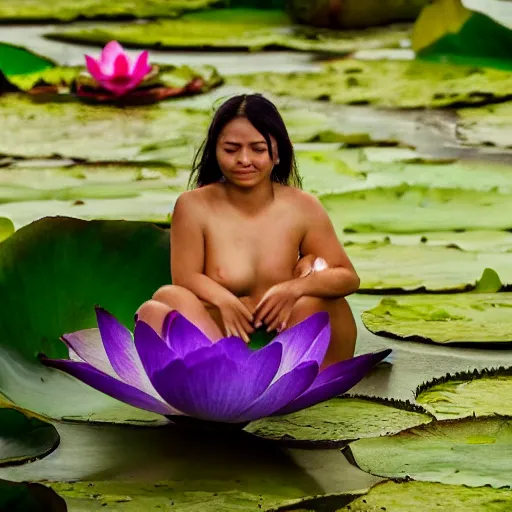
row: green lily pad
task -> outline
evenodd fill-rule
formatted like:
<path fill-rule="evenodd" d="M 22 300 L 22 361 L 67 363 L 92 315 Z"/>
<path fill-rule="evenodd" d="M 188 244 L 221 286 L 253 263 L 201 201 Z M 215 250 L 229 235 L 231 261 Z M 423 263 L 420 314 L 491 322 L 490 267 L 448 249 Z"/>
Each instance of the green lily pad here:
<path fill-rule="evenodd" d="M 46 456 L 56 449 L 60 441 L 59 434 L 53 425 L 44 422 L 39 419 L 25 416 L 21 411 L 10 408 L 0 408 L 0 466 L 28 462 L 42 458 Z M 5 407 L 1 401 L 0 406 Z M 1 494 L 1 484 L 0 486 L 0 496 Z"/>
<path fill-rule="evenodd" d="M 291 73 L 285 74 L 266 72 L 228 77 L 227 82 L 259 91 L 265 91 L 278 95 L 289 95 L 310 99 L 319 99 L 341 104 L 368 104 L 386 107 L 409 108 L 483 104 L 508 99 L 512 85 L 512 73 L 500 70 L 417 61 L 400 61 L 394 60 L 372 61 L 361 61 L 350 59 L 344 59 L 330 64 L 321 73 Z"/>
<path fill-rule="evenodd" d="M 460 0 L 438 0 L 431 5 L 426 6 L 415 23 L 412 39 L 412 46 L 419 58 L 431 61 L 481 66 L 512 70 L 512 59 L 507 49 L 512 43 L 512 30 L 499 23 L 483 13 L 473 11 L 465 7 Z"/>
<path fill-rule="evenodd" d="M 363 471 L 379 476 L 391 478 L 405 478 L 410 476 L 413 480 L 466 485 L 472 487 L 488 486 L 495 487 L 509 486 L 512 476 L 512 418 L 504 417 L 490 417 L 488 418 L 472 418 L 435 422 L 406 430 L 391 436 L 359 440 L 352 443 L 346 448 L 347 453 Z"/>
<path fill-rule="evenodd" d="M 510 263 L 510 253 L 502 252 L 466 252 L 457 248 L 425 245 L 393 245 L 388 242 L 382 243 L 356 244 L 347 244 L 346 249 L 361 278 L 361 292 L 387 291 L 432 292 L 466 291 L 474 289 L 485 268 L 491 267 L 497 272 L 505 286 L 512 284 L 512 269 Z"/>
<path fill-rule="evenodd" d="M 319 198 L 329 214 L 338 231 L 408 233 L 427 231 L 447 231 L 489 229 L 507 230 L 512 228 L 512 215 L 506 215 L 506 205 L 511 202 L 512 195 L 495 190 L 481 191 L 459 188 L 433 188 L 405 184 L 397 186 L 378 187 L 367 190 L 359 190 L 342 193 L 320 194 Z"/>
<path fill-rule="evenodd" d="M 0 480 L 0 510 L 12 512 L 33 512 L 37 510 L 39 512 L 67 512 L 68 509 L 64 501 L 56 492 L 44 485 L 36 483 L 20 483 L 4 480 Z"/>
<path fill-rule="evenodd" d="M 282 441 L 293 445 L 334 446 L 344 445 L 349 441 L 354 439 L 387 435 L 418 425 L 432 421 L 430 415 L 406 402 L 358 397 L 338 397 L 323 403 L 313 406 L 299 412 L 283 416 L 266 418 L 249 424 L 245 430 L 263 438 Z"/>
<path fill-rule="evenodd" d="M 0 242 L 1 242 L 10 236 L 14 233 L 15 229 L 14 225 L 11 219 L 4 217 L 0 217 Z"/>
<path fill-rule="evenodd" d="M 458 373 L 454 375 L 450 375 L 425 383 L 418 388 L 416 400 L 439 420 L 461 418 L 470 416 L 507 415 L 512 415 L 512 368 L 500 368 L 499 369 L 476 372 Z"/>
<path fill-rule="evenodd" d="M 45 35 L 51 39 L 69 42 L 83 42 L 102 45 L 111 40 L 116 40 L 127 47 L 199 49 L 246 50 L 255 51 L 267 49 L 288 49 L 302 51 L 314 51 L 348 53 L 358 49 L 386 47 L 399 47 L 401 40 L 408 38 L 408 29 L 391 27 L 370 29 L 363 31 L 341 31 L 316 29 L 300 26 L 294 26 L 288 16 L 282 10 L 246 9 L 224 9 L 220 10 L 209 10 L 187 14 L 176 20 L 160 20 L 142 25 L 130 24 L 114 24 L 78 29 L 58 30 Z"/>
<path fill-rule="evenodd" d="M 169 233 L 152 225 L 135 222 L 86 221 L 56 217 L 43 219 L 19 230 L 0 244 L 0 295 L 3 299 L 3 312 L 0 318 L 0 392 L 21 407 L 52 418 L 70 417 L 87 421 L 119 421 L 151 423 L 164 418 L 124 405 L 97 392 L 62 373 L 44 368 L 36 359 L 40 353 L 56 358 L 68 356 L 67 348 L 59 339 L 63 334 L 97 326 L 93 305 L 98 304 L 115 314 L 128 328 L 133 328 L 133 317 L 137 308 L 163 284 L 170 282 L 169 257 Z"/>
<path fill-rule="evenodd" d="M 503 148 L 512 148 L 512 103 L 511 101 L 500 104 L 492 105 L 488 105 L 484 107 L 459 109 L 457 112 L 459 119 L 457 123 L 457 136 L 464 144 L 474 146 L 495 146 Z"/>
<path fill-rule="evenodd" d="M 55 67 L 55 63 L 49 59 L 40 56 L 24 48 L 5 43 L 0 43 L 0 71 L 6 76 L 36 72 Z"/>
<path fill-rule="evenodd" d="M 478 511 L 483 512 L 508 512 L 512 498 L 512 489 L 497 489 L 486 487 L 472 488 L 465 486 L 453 485 L 425 482 L 396 482 L 388 481 L 376 484 L 366 495 L 357 497 L 346 506 L 337 510 L 336 512 L 372 512 L 376 511 L 397 512 L 410 512 L 414 511 L 429 512 L 439 512 L 443 511 L 460 512 Z"/>
<path fill-rule="evenodd" d="M 67 22 L 79 19 L 101 19 L 163 17 L 178 17 L 182 12 L 204 8 L 216 3 L 219 0 L 153 0 L 149 2 L 142 0 L 121 0 L 117 2 L 105 3 L 100 0 L 57 0 L 50 2 L 45 2 L 30 0 L 20 0 L 14 3 L 7 0 L 0 0 L 0 22 L 58 21 Z"/>
<path fill-rule="evenodd" d="M 419 295 L 382 299 L 379 305 L 363 313 L 362 318 L 367 329 L 376 334 L 407 340 L 421 340 L 444 344 L 457 343 L 512 343 L 512 293 L 479 293 L 477 294 L 455 294 L 432 297 L 432 295 Z"/>

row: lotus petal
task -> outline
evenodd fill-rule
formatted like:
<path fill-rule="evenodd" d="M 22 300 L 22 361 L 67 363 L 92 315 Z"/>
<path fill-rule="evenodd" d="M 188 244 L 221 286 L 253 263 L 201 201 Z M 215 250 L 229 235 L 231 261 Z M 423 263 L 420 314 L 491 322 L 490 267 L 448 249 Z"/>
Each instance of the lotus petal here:
<path fill-rule="evenodd" d="M 151 385 L 142 365 L 133 341 L 131 332 L 125 327 L 112 315 L 100 307 L 96 307 L 96 312 L 97 320 L 103 343 L 106 353 L 111 364 L 116 373 L 123 381 L 146 391 L 151 391 Z"/>
<path fill-rule="evenodd" d="M 148 62 L 149 56 L 147 49 L 139 54 L 137 58 L 133 64 L 130 69 L 130 74 L 136 78 L 141 80 L 151 71 L 151 67 Z"/>
<path fill-rule="evenodd" d="M 216 357 L 222 354 L 238 364 L 245 364 L 254 353 L 241 338 L 236 337 L 222 338 L 216 344 L 211 344 L 207 347 L 200 348 L 186 355 L 184 359 L 185 364 L 190 367 L 213 357 Z M 280 355 L 283 350 L 280 349 Z"/>
<path fill-rule="evenodd" d="M 297 398 L 274 413 L 274 415 L 288 414 L 311 406 L 334 397 L 347 391 L 355 385 L 379 362 L 391 353 L 391 348 L 377 352 L 361 355 L 339 363 L 330 366 L 320 373 L 312 386 L 303 393 Z"/>
<path fill-rule="evenodd" d="M 125 53 L 120 53 L 122 54 L 118 54 L 114 62 L 114 69 L 112 77 L 113 79 L 121 77 L 125 77 L 130 75 L 130 61 Z"/>
<path fill-rule="evenodd" d="M 158 399 L 132 386 L 105 374 L 97 370 L 88 364 L 66 360 L 57 360 L 43 359 L 42 362 L 47 366 L 61 370 L 77 378 L 92 387 L 114 398 L 138 408 L 139 408 L 163 415 L 180 414 L 169 406 Z"/>
<path fill-rule="evenodd" d="M 88 55 L 85 55 L 86 65 L 87 68 L 92 77 L 98 82 L 104 79 L 104 75 L 97 60 L 92 57 Z"/>
<path fill-rule="evenodd" d="M 110 41 L 103 49 L 101 54 L 100 61 L 100 65 L 102 70 L 105 75 L 112 75 L 114 71 L 114 63 L 118 55 L 124 53 L 124 48 L 116 41 Z"/>
<path fill-rule="evenodd" d="M 163 331 L 164 340 L 175 354 L 180 358 L 184 358 L 187 354 L 196 350 L 202 347 L 210 347 L 213 343 L 200 329 L 178 312 L 171 321 L 167 322 L 167 330 Z"/>
<path fill-rule="evenodd" d="M 114 378 L 119 378 L 111 364 L 104 347 L 100 332 L 98 328 L 91 328 L 64 335 L 62 337 L 63 341 L 67 344 L 70 350 L 70 358 L 72 350 L 80 360 L 87 363 L 98 370 Z"/>
<path fill-rule="evenodd" d="M 253 401 L 264 392 L 272 380 L 279 366 L 282 348 L 278 345 L 268 346 L 254 354 L 245 364 L 240 364 L 230 359 L 225 353 L 221 353 L 216 356 L 202 361 L 190 367 L 183 360 L 176 360 L 163 370 L 155 374 L 152 379 L 155 388 L 167 402 L 187 415 L 206 420 L 224 422 L 232 422 Z"/>
<path fill-rule="evenodd" d="M 174 353 L 162 339 L 149 325 L 142 321 L 137 321 L 135 325 L 134 335 L 135 345 L 143 367 L 150 380 L 153 375 L 167 366 L 177 357 Z"/>
<path fill-rule="evenodd" d="M 283 359 L 279 370 L 276 379 L 289 372 L 303 362 L 308 361 L 317 361 L 319 365 L 322 363 L 328 348 L 330 337 L 330 331 L 329 316 L 327 312 L 318 312 L 305 319 L 305 320 L 286 330 L 274 338 L 271 343 L 280 343 L 283 347 Z"/>
<path fill-rule="evenodd" d="M 252 421 L 272 414 L 303 393 L 312 383 L 318 374 L 319 366 L 316 361 L 308 361 L 301 364 L 275 382 L 239 416 L 236 418 L 236 422 L 241 422 Z"/>

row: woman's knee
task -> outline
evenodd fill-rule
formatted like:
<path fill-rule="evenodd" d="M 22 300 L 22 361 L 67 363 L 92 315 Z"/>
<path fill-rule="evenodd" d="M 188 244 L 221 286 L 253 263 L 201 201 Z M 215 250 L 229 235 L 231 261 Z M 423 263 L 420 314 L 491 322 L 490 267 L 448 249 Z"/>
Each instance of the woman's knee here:
<path fill-rule="evenodd" d="M 182 304 L 192 301 L 198 301 L 197 297 L 189 290 L 183 287 L 175 285 L 164 285 L 157 290 L 152 296 L 152 300 L 162 303 L 174 309 L 178 309 Z"/>
<path fill-rule="evenodd" d="M 165 318 L 172 309 L 161 302 L 154 300 L 148 300 L 141 305 L 137 310 L 134 319 L 143 321 L 149 325 L 158 333 L 160 333 Z"/>

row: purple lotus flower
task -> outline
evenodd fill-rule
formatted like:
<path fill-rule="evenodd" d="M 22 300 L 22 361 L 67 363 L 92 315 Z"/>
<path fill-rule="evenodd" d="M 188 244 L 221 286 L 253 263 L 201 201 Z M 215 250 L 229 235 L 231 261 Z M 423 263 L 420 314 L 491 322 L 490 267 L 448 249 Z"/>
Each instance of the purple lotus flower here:
<path fill-rule="evenodd" d="M 279 335 L 265 347 L 255 351 L 251 350 L 243 340 L 237 337 L 224 338 L 214 343 L 196 327 L 177 312 L 170 313 L 165 320 L 162 338 L 144 321 L 136 321 L 134 335 L 109 313 L 101 308 L 95 308 L 99 329 L 87 329 L 62 337 L 69 348 L 71 360 L 58 360 L 44 359 L 45 365 L 62 370 L 104 393 L 136 407 L 167 416 L 186 416 L 208 421 L 227 423 L 244 423 L 268 416 L 290 413 L 329 399 L 350 389 L 377 363 L 386 357 L 392 350 L 388 350 L 362 355 L 333 365 L 322 371 L 318 369 L 326 353 L 330 337 L 330 327 L 328 313 L 317 313 Z"/>
<path fill-rule="evenodd" d="M 137 87 L 144 78 L 152 69 L 148 62 L 148 52 L 144 51 L 139 54 L 136 60 L 132 62 L 120 44 L 115 41 L 111 41 L 103 49 L 99 61 L 85 54 L 86 63 L 88 71 L 100 86 L 118 96 L 122 96 L 131 90 Z"/>

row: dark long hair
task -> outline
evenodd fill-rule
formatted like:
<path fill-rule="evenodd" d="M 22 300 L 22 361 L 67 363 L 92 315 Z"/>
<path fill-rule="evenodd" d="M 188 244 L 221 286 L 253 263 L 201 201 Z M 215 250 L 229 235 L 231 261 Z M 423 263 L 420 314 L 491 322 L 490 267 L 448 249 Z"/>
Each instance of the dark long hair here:
<path fill-rule="evenodd" d="M 265 138 L 271 157 L 274 161 L 270 136 L 275 137 L 280 162 L 273 167 L 270 180 L 283 184 L 302 188 L 302 182 L 298 172 L 292 143 L 282 117 L 273 103 L 260 94 L 241 94 L 233 97 L 223 103 L 217 111 L 209 128 L 207 136 L 196 155 L 193 162 L 193 167 L 188 184 L 188 188 L 197 188 L 220 181 L 223 176 L 216 157 L 216 148 L 218 137 L 223 129 L 229 122 L 238 117 L 245 117 Z"/>

